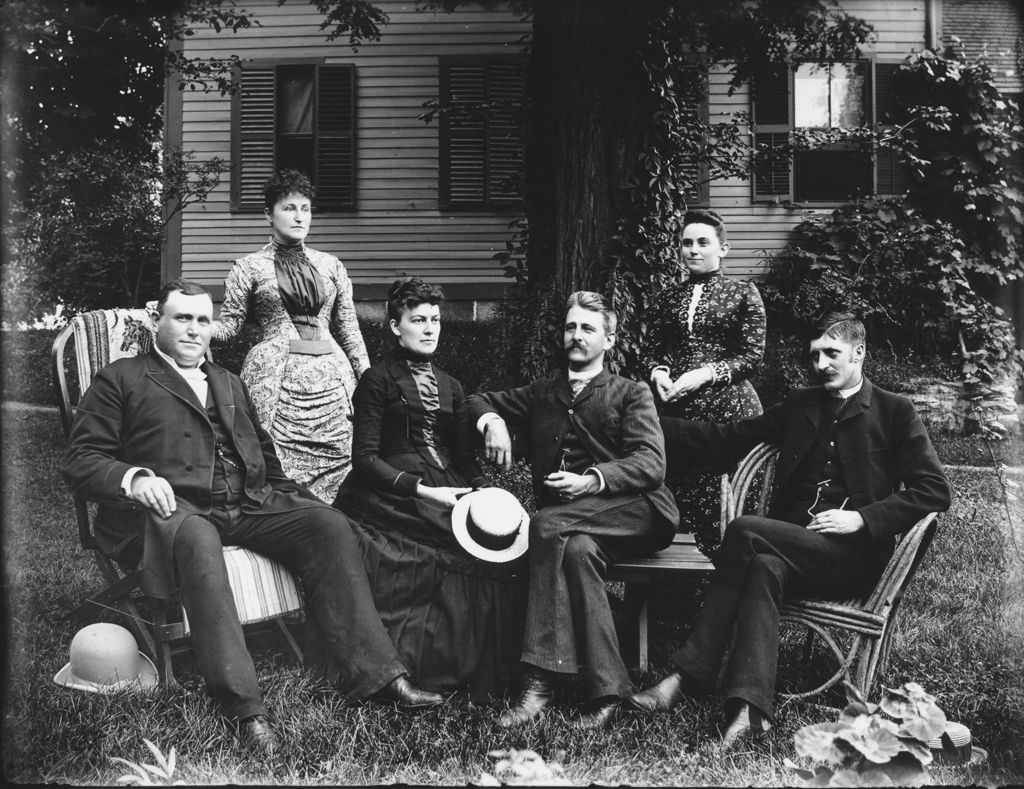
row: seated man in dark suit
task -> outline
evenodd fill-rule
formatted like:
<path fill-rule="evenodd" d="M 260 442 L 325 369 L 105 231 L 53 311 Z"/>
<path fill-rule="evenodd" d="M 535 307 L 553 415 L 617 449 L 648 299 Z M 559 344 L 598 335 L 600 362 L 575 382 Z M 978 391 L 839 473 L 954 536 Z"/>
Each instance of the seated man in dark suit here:
<path fill-rule="evenodd" d="M 279 743 L 258 690 L 254 665 L 244 643 L 222 553 L 222 545 L 242 545 L 281 562 L 302 579 L 309 613 L 326 641 L 326 651 L 342 670 L 338 688 L 352 699 L 375 698 L 411 708 L 439 703 L 442 697 L 413 688 L 374 606 L 358 546 L 346 517 L 285 476 L 268 434 L 261 428 L 243 382 L 235 375 L 204 359 L 212 334 L 213 304 L 209 294 L 197 283 L 177 279 L 161 289 L 156 312 L 156 345 L 149 355 L 115 361 L 100 371 L 79 404 L 61 471 L 77 496 L 101 503 L 95 527 L 98 543 L 118 558 L 141 554 L 145 591 L 168 599 L 178 586 L 191 626 L 193 648 L 208 689 L 229 719 L 239 722 L 242 739 L 257 752 L 272 753 Z"/>
<path fill-rule="evenodd" d="M 569 370 L 517 389 L 473 395 L 466 399 L 469 413 L 484 436 L 486 458 L 508 467 L 512 446 L 505 420 L 528 425 L 531 439 L 530 459 L 538 509 L 530 522 L 529 587 L 522 661 L 527 669 L 519 702 L 498 720 L 503 727 L 524 724 L 539 717 L 552 696 L 555 679 L 587 670 L 588 709 L 574 724 L 582 728 L 600 728 L 608 724 L 631 687 L 621 656 L 604 583 L 609 567 L 621 556 L 652 552 L 670 544 L 679 518 L 673 498 L 664 484 L 665 462 L 663 438 L 650 388 L 604 370 L 604 355 L 613 345 L 617 317 L 599 294 L 582 291 L 569 296 L 563 334 Z"/>
<path fill-rule="evenodd" d="M 676 670 L 662 682 L 631 697 L 631 706 L 650 711 L 673 709 L 686 694 L 699 695 L 714 686 L 735 626 L 735 638 L 727 688 L 725 746 L 769 729 L 775 680 L 781 603 L 787 593 L 845 599 L 873 587 L 894 550 L 895 538 L 931 511 L 945 511 L 950 503 L 950 488 L 924 426 L 907 398 L 879 389 L 861 375 L 867 342 L 863 324 L 849 313 L 831 313 L 820 322 L 810 343 L 810 361 L 822 385 L 798 390 L 760 416 L 725 424 L 708 424 L 664 417 L 662 423 L 670 456 L 682 462 L 735 462 L 761 441 L 780 446 L 769 517 L 741 516 L 728 525 L 706 599 L 686 643 L 672 658 Z"/>

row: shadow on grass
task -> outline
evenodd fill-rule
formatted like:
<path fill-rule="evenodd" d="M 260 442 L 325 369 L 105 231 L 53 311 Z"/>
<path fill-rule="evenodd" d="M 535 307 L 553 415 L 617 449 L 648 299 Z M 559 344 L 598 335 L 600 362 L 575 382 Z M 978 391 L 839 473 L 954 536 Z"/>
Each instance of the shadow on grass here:
<path fill-rule="evenodd" d="M 612 731 L 580 734 L 567 725 L 573 697 L 566 692 L 542 724 L 509 733 L 494 722 L 506 701 L 478 705 L 457 694 L 441 707 L 414 716 L 376 705 L 348 706 L 340 695 L 294 666 L 274 637 L 253 642 L 261 687 L 285 744 L 284 757 L 267 763 L 246 756 L 205 692 L 202 682 L 187 659 L 176 664 L 182 686 L 102 697 L 56 688 L 51 678 L 66 660 L 74 629 L 64 618 L 71 607 L 100 585 L 90 559 L 79 550 L 72 507 L 57 467 L 63 442 L 55 414 L 3 410 L 4 559 L 7 612 L 7 674 L 4 697 L 3 773 L 12 782 L 113 783 L 126 772 L 112 757 L 151 763 L 143 738 L 178 754 L 178 778 L 189 783 L 345 784 L 389 783 L 466 784 L 492 768 L 491 749 L 532 748 L 548 759 L 560 758 L 572 782 L 659 785 L 791 785 L 795 779 L 782 762 L 793 755 L 792 735 L 800 726 L 834 718 L 836 711 L 811 703 L 781 704 L 772 733 L 758 745 L 725 755 L 716 746 L 720 699 L 686 703 L 670 714 L 647 717 L 625 712 Z M 880 681 L 889 687 L 916 680 L 935 695 L 949 718 L 966 724 L 991 757 L 984 771 L 938 767 L 932 778 L 941 783 L 1017 784 L 1024 775 L 1024 618 L 1022 614 L 1021 559 L 1011 538 L 993 472 L 959 468 L 951 473 L 956 498 L 905 600 L 895 634 L 892 657 Z M 667 670 L 669 655 L 683 642 L 704 590 L 701 583 L 681 582 L 657 586 L 651 599 L 651 670 L 632 677 L 639 686 L 659 679 Z M 780 666 L 780 685 L 808 682 L 831 667 L 818 655 L 807 668 L 797 663 L 803 633 L 788 632 Z M 1014 510 L 1019 529 L 1024 517 L 1019 501 Z"/>

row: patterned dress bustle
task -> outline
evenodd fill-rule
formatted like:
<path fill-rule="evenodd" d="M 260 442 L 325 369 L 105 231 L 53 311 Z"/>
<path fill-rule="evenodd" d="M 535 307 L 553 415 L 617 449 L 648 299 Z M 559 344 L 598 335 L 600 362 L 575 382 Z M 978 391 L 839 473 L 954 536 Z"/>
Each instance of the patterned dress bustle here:
<path fill-rule="evenodd" d="M 358 377 L 370 365 L 352 299 L 352 285 L 343 265 L 336 257 L 304 246 L 302 250 L 322 280 L 324 301 L 313 321 L 320 337 L 331 345 L 331 353 L 316 355 L 291 352 L 291 341 L 301 337 L 283 301 L 275 265 L 274 243 L 233 263 L 225 284 L 225 298 L 213 331 L 214 340 L 228 341 L 239 333 L 248 315 L 255 319 L 261 330 L 261 339 L 248 351 L 240 375 L 248 387 L 262 425 L 271 437 L 285 473 L 327 503 L 332 502 L 340 485 L 351 468 L 351 398 Z"/>
<path fill-rule="evenodd" d="M 710 422 L 728 422 L 762 413 L 761 403 L 749 379 L 760 363 L 764 354 L 766 321 L 763 303 L 755 285 L 746 281 L 724 277 L 719 270 L 710 276 L 690 279 L 661 292 L 648 313 L 648 330 L 641 354 L 646 380 L 656 365 L 668 366 L 673 380 L 689 370 L 711 364 L 715 381 L 672 404 L 665 404 L 656 396 L 661 415 Z M 693 531 L 698 546 L 705 555 L 715 558 L 720 544 L 720 474 L 732 469 L 669 465 L 666 483 L 675 495 L 680 512 L 680 531 Z M 698 278 L 702 281 L 690 327 L 689 312 Z"/>
<path fill-rule="evenodd" d="M 361 378 L 355 394 L 356 417 L 353 444 L 354 469 L 342 486 L 334 505 L 348 516 L 360 547 L 377 610 L 415 684 L 437 692 L 465 689 L 480 702 L 505 690 L 519 666 L 526 601 L 526 557 L 499 565 L 472 557 L 459 544 L 452 531 L 451 510 L 416 494 L 417 483 L 438 487 L 477 487 L 487 482 L 475 458 L 464 394 L 458 381 L 426 361 L 404 357 L 398 352 L 377 363 Z"/>

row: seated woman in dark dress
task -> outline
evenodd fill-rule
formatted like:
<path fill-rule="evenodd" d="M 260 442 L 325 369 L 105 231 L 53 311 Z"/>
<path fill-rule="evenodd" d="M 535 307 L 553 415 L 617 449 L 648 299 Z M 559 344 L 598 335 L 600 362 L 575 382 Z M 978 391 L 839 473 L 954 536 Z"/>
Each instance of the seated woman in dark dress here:
<path fill-rule="evenodd" d="M 461 384 L 431 363 L 440 333 L 441 289 L 416 279 L 395 282 L 388 293 L 389 324 L 398 341 L 391 354 L 362 374 L 354 394 L 353 470 L 340 488 L 335 505 L 353 521 L 378 609 L 405 665 L 418 686 L 438 691 L 466 688 L 478 699 L 503 691 L 518 663 L 525 596 L 522 583 L 525 567 L 521 560 L 498 563 L 478 560 L 461 548 L 452 532 L 452 509 L 460 495 L 488 484 L 475 458 Z"/>

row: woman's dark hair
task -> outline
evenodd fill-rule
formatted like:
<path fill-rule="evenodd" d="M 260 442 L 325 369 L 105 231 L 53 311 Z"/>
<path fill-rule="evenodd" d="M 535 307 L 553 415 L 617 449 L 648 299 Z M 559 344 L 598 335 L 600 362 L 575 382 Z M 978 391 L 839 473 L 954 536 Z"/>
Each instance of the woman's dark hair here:
<path fill-rule="evenodd" d="M 685 212 L 679 225 L 679 235 L 681 236 L 683 231 L 687 225 L 697 223 L 705 224 L 713 227 L 716 233 L 718 239 L 721 244 L 727 243 L 727 234 L 724 219 L 716 211 L 709 209 L 690 209 Z"/>
<path fill-rule="evenodd" d="M 400 321 L 403 311 L 407 309 L 411 309 L 423 303 L 429 303 L 433 305 L 439 305 L 444 302 L 445 297 L 440 286 L 430 284 L 417 277 L 411 277 L 395 281 L 389 289 L 387 297 L 387 311 L 389 319 Z"/>
<path fill-rule="evenodd" d="M 284 169 L 276 173 L 268 179 L 264 186 L 264 201 L 266 210 L 272 210 L 277 202 L 291 194 L 296 193 L 308 198 L 311 202 L 314 198 L 314 189 L 308 176 L 299 170 L 293 169 Z"/>

